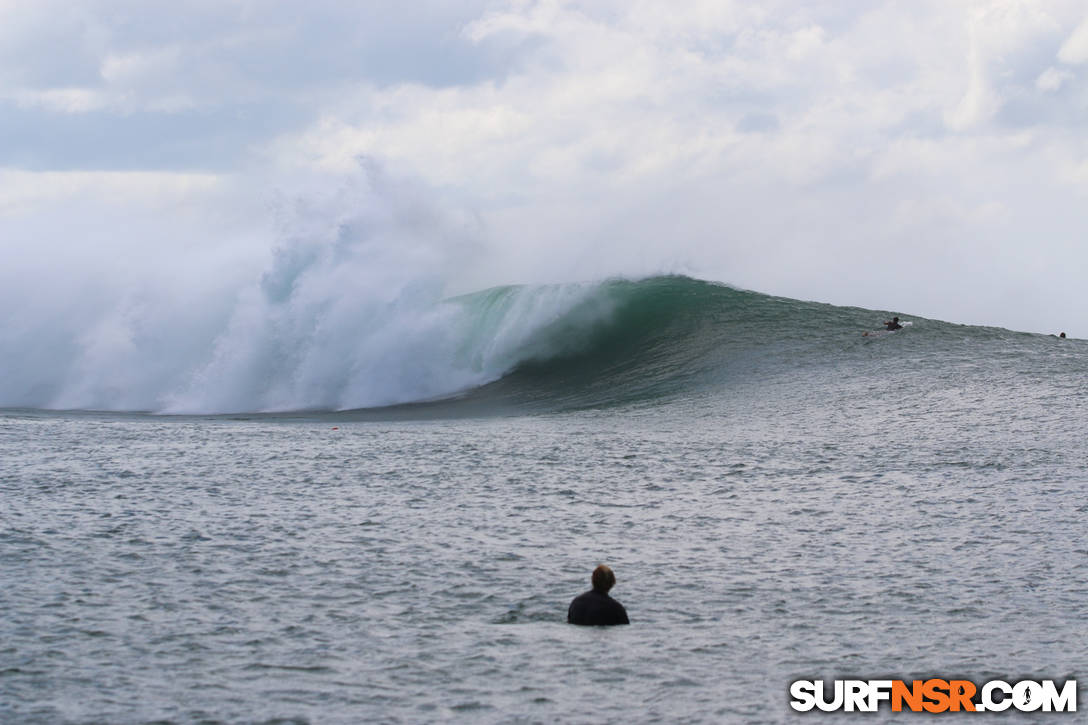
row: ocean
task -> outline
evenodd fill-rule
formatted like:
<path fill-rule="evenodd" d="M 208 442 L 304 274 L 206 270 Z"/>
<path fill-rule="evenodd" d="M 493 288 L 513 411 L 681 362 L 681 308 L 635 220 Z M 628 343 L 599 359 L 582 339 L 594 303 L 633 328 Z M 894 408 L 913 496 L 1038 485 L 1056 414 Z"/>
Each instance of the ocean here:
<path fill-rule="evenodd" d="M 143 324 L 112 354 L 50 339 L 56 355 L 6 353 L 0 427 L 0 721 L 15 723 L 389 723 L 850 722 L 866 715 L 794 713 L 788 688 L 793 680 L 962 678 L 974 682 L 1088 678 L 1088 442 L 1088 342 L 775 297 L 683 277 L 493 289 L 413 307 L 392 299 L 356 317 L 320 304 L 282 306 L 298 286 L 279 288 L 273 275 L 227 327 L 192 323 L 177 344 Z M 585 629 L 565 624 L 566 608 L 600 562 L 612 566 L 631 626 Z M 892 314 L 912 323 L 895 333 L 864 336 Z M 989 717 L 1003 722 L 1030 717 L 1011 711 Z"/>

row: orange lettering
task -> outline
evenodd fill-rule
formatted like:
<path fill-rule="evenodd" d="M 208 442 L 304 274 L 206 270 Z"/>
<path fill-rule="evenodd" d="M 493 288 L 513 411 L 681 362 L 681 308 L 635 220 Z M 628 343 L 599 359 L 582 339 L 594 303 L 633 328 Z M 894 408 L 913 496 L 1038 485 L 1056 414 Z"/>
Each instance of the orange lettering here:
<path fill-rule="evenodd" d="M 976 687 L 972 682 L 964 680 L 953 680 L 949 682 L 950 698 L 950 709 L 953 711 L 959 711 L 961 707 L 965 711 L 975 711 L 975 707 L 971 699 L 975 695 Z"/>
<path fill-rule="evenodd" d="M 922 703 L 925 711 L 934 713 L 945 712 L 949 707 L 949 696 L 947 693 L 949 689 L 949 683 L 941 679 L 931 679 L 924 682 L 922 687 L 923 694 L 929 701 Z"/>
<path fill-rule="evenodd" d="M 898 712 L 902 711 L 903 703 L 905 700 L 910 710 L 916 712 L 921 711 L 923 707 L 922 688 L 922 681 L 914 680 L 910 688 L 901 680 L 895 680 L 892 685 L 891 700 L 891 706 L 893 711 Z"/>

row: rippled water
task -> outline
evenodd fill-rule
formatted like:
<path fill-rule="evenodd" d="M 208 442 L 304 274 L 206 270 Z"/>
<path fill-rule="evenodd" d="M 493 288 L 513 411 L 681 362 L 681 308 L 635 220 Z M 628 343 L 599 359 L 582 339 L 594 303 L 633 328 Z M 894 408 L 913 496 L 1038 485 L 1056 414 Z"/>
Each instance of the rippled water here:
<path fill-rule="evenodd" d="M 772 722 L 807 717 L 789 711 L 788 683 L 796 678 L 961 676 L 972 680 L 1087 677 L 1088 463 L 1086 387 L 1082 367 L 1019 355 L 1003 361 L 881 367 L 864 377 L 828 369 L 764 378 L 724 391 L 613 409 L 518 417 L 420 421 L 366 421 L 349 416 L 188 418 L 8 410 L 0 420 L 0 722 L 286 721 L 309 722 Z M 589 572 L 600 561 L 612 565 L 633 625 L 602 630 L 564 624 L 568 600 L 588 587 Z"/>

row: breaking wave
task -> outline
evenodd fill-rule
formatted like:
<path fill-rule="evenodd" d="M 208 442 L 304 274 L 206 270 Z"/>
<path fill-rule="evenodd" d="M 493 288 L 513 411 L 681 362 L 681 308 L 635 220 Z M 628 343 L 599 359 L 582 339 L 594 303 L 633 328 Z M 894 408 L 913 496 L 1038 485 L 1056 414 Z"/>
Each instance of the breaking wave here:
<path fill-rule="evenodd" d="M 13 265 L 3 276 L 7 314 L 0 326 L 0 406 L 193 414 L 360 410 L 401 406 L 405 414 L 449 415 L 499 410 L 544 411 L 620 404 L 691 394 L 744 379 L 796 374 L 814 366 L 842 366 L 902 345 L 899 339 L 861 337 L 884 313 L 772 297 L 686 277 L 670 276 L 564 284 L 503 286 L 450 297 L 448 289 L 481 255 L 468 221 L 431 206 L 376 172 L 324 199 L 283 204 L 280 242 L 271 253 L 250 259 L 247 267 L 227 275 L 220 264 L 157 259 L 158 272 L 135 281 L 118 278 L 113 259 L 74 284 L 71 278 L 23 279 Z M 1016 333 L 926 321 L 909 329 L 915 353 L 963 338 L 1016 337 Z"/>

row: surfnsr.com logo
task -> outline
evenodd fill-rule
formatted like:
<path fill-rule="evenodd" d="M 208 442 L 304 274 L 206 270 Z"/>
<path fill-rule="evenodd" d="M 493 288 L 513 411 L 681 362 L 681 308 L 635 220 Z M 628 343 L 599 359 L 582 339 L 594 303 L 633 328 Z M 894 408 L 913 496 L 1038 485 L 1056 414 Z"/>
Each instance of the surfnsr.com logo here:
<path fill-rule="evenodd" d="M 1053 680 L 1024 680 L 1012 684 L 998 680 L 986 682 L 980 687 L 968 680 L 932 679 L 907 681 L 900 680 L 835 680 L 830 688 L 821 680 L 796 680 L 790 686 L 791 708 L 803 712 L 817 709 L 821 711 L 876 712 L 886 702 L 894 712 L 906 711 L 935 713 L 946 712 L 1001 712 L 1011 708 L 1023 712 L 1075 712 L 1077 696 L 1076 680 L 1067 680 L 1059 688 Z"/>

